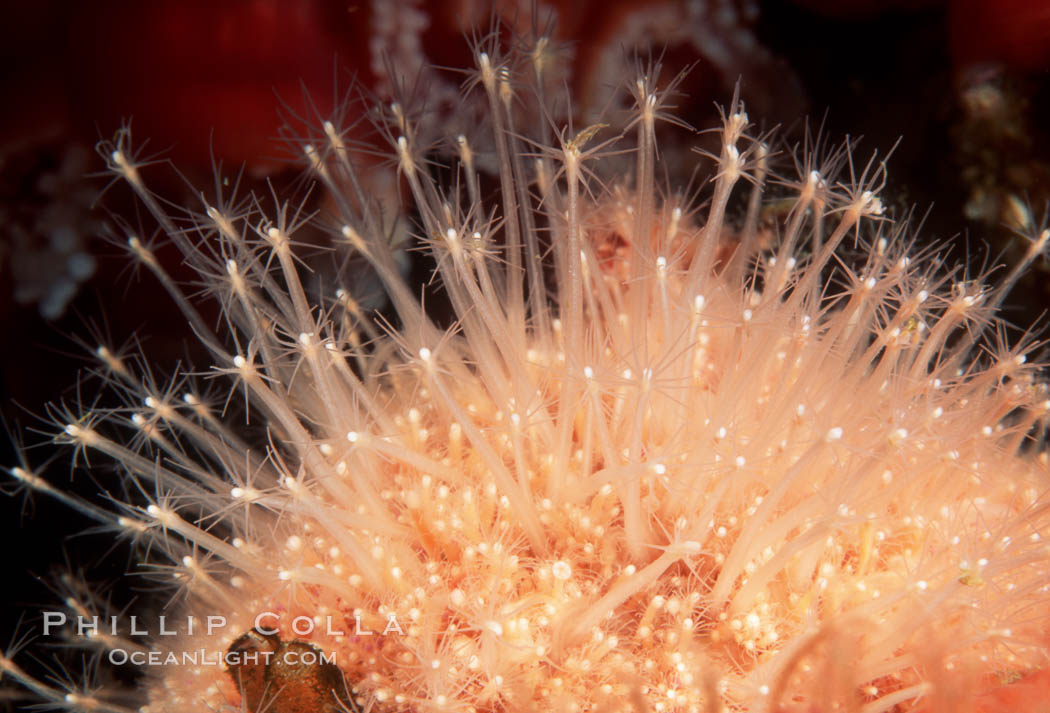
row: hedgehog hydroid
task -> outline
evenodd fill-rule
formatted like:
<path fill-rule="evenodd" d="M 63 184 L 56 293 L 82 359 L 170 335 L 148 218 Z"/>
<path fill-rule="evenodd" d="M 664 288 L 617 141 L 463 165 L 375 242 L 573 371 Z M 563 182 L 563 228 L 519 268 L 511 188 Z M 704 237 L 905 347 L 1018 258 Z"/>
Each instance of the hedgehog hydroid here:
<path fill-rule="evenodd" d="M 402 202 L 395 208 L 372 197 L 361 152 L 333 117 L 299 145 L 313 178 L 324 189 L 327 209 L 318 219 L 336 248 L 367 260 L 388 294 L 395 317 L 381 321 L 355 302 L 351 288 L 317 296 L 305 282 L 295 237 L 308 220 L 281 199 L 217 197 L 172 215 L 150 190 L 127 131 L 102 150 L 114 175 L 129 185 L 222 307 L 222 332 L 215 333 L 145 241 L 129 237 L 133 256 L 165 286 L 215 361 L 210 370 L 267 430 L 265 440 L 250 437 L 186 376 L 158 385 L 143 361 L 100 346 L 96 355 L 127 408 L 53 410 L 57 439 L 85 456 L 110 458 L 123 469 L 111 510 L 61 491 L 26 464 L 10 472 L 28 488 L 60 497 L 139 543 L 148 561 L 174 577 L 180 621 L 223 616 L 226 626 L 153 638 L 149 646 L 180 663 L 146 670 L 146 712 L 198 710 L 563 711 L 960 710 L 968 696 L 1045 666 L 1050 606 L 1048 471 L 1041 443 L 1027 443 L 1049 410 L 1046 390 L 1020 348 L 995 342 L 998 304 L 1021 271 L 1044 250 L 1050 231 L 1034 231 L 1026 258 L 994 286 L 960 279 L 913 255 L 907 229 L 883 214 L 883 163 L 856 165 L 848 147 L 827 157 L 801 153 L 795 179 L 775 172 L 766 138 L 753 136 L 739 101 L 725 111 L 718 152 L 693 156 L 714 166 L 707 203 L 658 182 L 657 123 L 675 119 L 653 63 L 627 83 L 634 104 L 623 130 L 557 123 L 546 37 L 503 50 L 495 34 L 477 43 L 465 100 L 485 117 L 475 135 L 449 136 L 450 159 L 429 146 L 438 128 L 406 100 L 370 112 L 398 168 Z M 455 321 L 445 328 L 402 278 L 391 242 L 397 214 L 432 256 Z M 182 653 L 277 649 L 284 641 L 332 654 L 345 685 L 330 670 L 193 664 Z M 80 711 L 127 711 L 103 691 L 43 683 L 4 655 L 0 668 L 54 707 Z M 83 643 L 115 650 L 136 646 L 113 634 Z M 91 612 L 89 600 L 67 596 L 71 615 Z"/>

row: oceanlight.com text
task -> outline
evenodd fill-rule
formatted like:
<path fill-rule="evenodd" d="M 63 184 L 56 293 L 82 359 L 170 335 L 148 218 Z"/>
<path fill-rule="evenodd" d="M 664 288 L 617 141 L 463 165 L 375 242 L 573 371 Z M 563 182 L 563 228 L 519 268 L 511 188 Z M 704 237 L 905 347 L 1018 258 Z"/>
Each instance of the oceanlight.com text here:
<path fill-rule="evenodd" d="M 317 650 L 283 651 L 279 653 L 268 651 L 229 651 L 224 653 L 202 649 L 178 652 L 146 651 L 137 650 L 133 651 L 117 648 L 109 652 L 108 659 L 111 664 L 118 666 L 129 664 L 137 666 L 166 666 L 179 665 L 202 666 L 268 666 L 276 656 L 287 666 L 307 665 L 312 666 L 328 664 L 336 665 L 336 654 Z"/>

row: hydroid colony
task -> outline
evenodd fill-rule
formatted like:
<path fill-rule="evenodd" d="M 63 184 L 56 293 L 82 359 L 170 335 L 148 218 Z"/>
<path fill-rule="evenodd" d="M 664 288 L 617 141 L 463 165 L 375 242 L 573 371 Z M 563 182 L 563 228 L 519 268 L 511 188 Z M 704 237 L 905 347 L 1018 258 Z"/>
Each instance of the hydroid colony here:
<path fill-rule="evenodd" d="M 375 200 L 342 125 L 328 120 L 299 147 L 329 207 L 315 222 L 326 227 L 336 249 L 366 259 L 385 289 L 397 318 L 380 322 L 354 301 L 352 285 L 318 295 L 305 283 L 296 240 L 305 219 L 281 199 L 240 203 L 227 193 L 174 214 L 152 193 L 127 131 L 102 150 L 113 175 L 129 185 L 222 307 L 223 330 L 216 334 L 143 240 L 129 235 L 131 253 L 165 286 L 215 361 L 207 371 L 266 428 L 266 439 L 253 439 L 188 377 L 158 384 L 140 359 L 98 347 L 104 378 L 127 405 L 114 410 L 55 408 L 56 438 L 85 459 L 112 458 L 122 469 L 109 509 L 62 492 L 26 464 L 10 472 L 28 488 L 64 499 L 131 539 L 179 590 L 169 614 L 226 617 L 229 626 L 148 641 L 162 653 L 282 650 L 290 646 L 334 654 L 338 668 L 177 665 L 147 669 L 147 711 L 372 709 L 378 711 L 570 711 L 961 710 L 972 696 L 1044 667 L 1050 614 L 1050 499 L 1046 456 L 1030 438 L 1050 406 L 1025 352 L 996 341 L 998 305 L 1019 274 L 1043 251 L 1050 233 L 1033 231 L 1026 259 L 992 287 L 913 256 L 907 230 L 883 215 L 883 164 L 856 166 L 850 152 L 796 157 L 797 177 L 781 177 L 736 100 L 724 115 L 718 153 L 692 157 L 714 167 L 706 204 L 661 183 L 656 124 L 674 119 L 653 65 L 627 83 L 634 104 L 624 130 L 555 122 L 549 49 L 543 36 L 503 49 L 494 34 L 478 43 L 465 93 L 482 107 L 483 123 L 469 136 L 448 137 L 453 159 L 429 148 L 437 127 L 407 99 L 370 112 L 396 164 L 403 201 L 395 207 Z M 400 274 L 391 237 L 396 215 L 431 255 L 456 321 L 442 327 Z M 38 681 L 6 655 L 1 669 L 56 709 L 126 711 L 106 690 Z M 104 649 L 142 649 L 117 634 L 80 641 Z M 67 597 L 70 614 L 91 613 L 87 597 Z M 844 244 L 859 247 L 860 259 L 842 258 Z M 776 198 L 776 219 L 762 212 Z"/>

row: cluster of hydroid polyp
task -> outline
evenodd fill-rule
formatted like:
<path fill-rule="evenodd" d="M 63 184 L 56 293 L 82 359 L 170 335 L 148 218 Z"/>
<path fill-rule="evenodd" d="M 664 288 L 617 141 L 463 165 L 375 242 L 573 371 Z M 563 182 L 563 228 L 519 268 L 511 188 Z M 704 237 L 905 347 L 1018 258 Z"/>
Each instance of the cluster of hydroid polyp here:
<path fill-rule="evenodd" d="M 1028 440 L 1050 407 L 1025 351 L 995 343 L 997 306 L 1019 272 L 1042 252 L 1050 232 L 1034 232 L 1027 258 L 993 288 L 911 256 L 906 228 L 887 219 L 879 195 L 885 168 L 873 160 L 860 171 L 849 152 L 797 158 L 798 178 L 779 178 L 738 101 L 726 112 L 713 162 L 709 201 L 702 207 L 658 182 L 657 122 L 673 118 L 654 65 L 628 82 L 635 104 L 625 128 L 560 126 L 547 96 L 549 57 L 545 39 L 504 51 L 494 36 L 478 44 L 466 102 L 478 97 L 485 125 L 449 141 L 450 159 L 422 144 L 436 129 L 407 102 L 371 112 L 394 157 L 404 202 L 395 207 L 372 198 L 359 150 L 331 120 L 300 146 L 313 177 L 326 191 L 326 212 L 310 222 L 329 230 L 334 247 L 365 259 L 384 286 L 396 318 L 377 322 L 354 299 L 353 281 L 317 296 L 305 285 L 295 237 L 308 221 L 287 203 L 219 196 L 172 215 L 150 191 L 126 131 L 103 150 L 112 172 L 131 187 L 221 305 L 223 330 L 216 334 L 142 239 L 128 239 L 134 257 L 163 283 L 215 360 L 208 374 L 227 382 L 230 400 L 243 401 L 267 438 L 249 437 L 186 377 L 159 385 L 141 360 L 99 347 L 106 378 L 128 405 L 111 411 L 56 409 L 57 438 L 92 460 L 106 455 L 123 469 L 110 493 L 128 503 L 113 512 L 62 493 L 26 466 L 11 472 L 30 488 L 58 495 L 140 543 L 156 570 L 170 574 L 181 593 L 172 614 L 227 617 L 227 627 L 150 641 L 162 653 L 225 652 L 265 613 L 283 641 L 304 640 L 335 656 L 350 692 L 313 699 L 272 672 L 182 663 L 148 671 L 148 712 L 265 709 L 279 713 L 355 703 L 375 711 L 573 711 L 958 710 L 964 698 L 1045 666 L 1050 619 L 1050 498 L 1046 457 Z M 402 277 L 391 241 L 396 217 L 430 253 L 456 323 L 442 327 Z M 1 668 L 57 708 L 123 712 L 103 691 L 67 690 L 36 680 L 4 656 Z M 90 644 L 121 647 L 119 636 Z"/>

